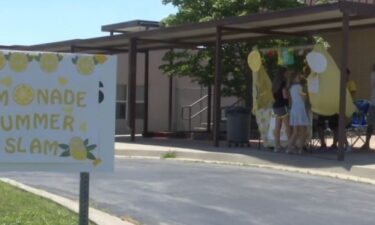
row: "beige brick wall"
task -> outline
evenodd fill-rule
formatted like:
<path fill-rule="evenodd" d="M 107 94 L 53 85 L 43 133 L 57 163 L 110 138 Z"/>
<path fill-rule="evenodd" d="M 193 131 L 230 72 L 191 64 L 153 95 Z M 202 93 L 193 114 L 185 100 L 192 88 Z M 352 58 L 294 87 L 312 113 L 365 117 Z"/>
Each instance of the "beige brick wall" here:
<path fill-rule="evenodd" d="M 349 68 L 351 71 L 351 77 L 356 81 L 358 88 L 356 98 L 369 99 L 371 91 L 370 82 L 370 74 L 372 67 L 375 63 L 375 29 L 367 29 L 365 30 L 351 30 L 349 38 L 349 51 L 348 60 Z M 335 60 L 338 66 L 340 66 L 341 60 L 342 39 L 341 36 L 342 36 L 341 32 L 335 32 L 322 35 L 330 44 L 329 52 L 331 53 Z"/>

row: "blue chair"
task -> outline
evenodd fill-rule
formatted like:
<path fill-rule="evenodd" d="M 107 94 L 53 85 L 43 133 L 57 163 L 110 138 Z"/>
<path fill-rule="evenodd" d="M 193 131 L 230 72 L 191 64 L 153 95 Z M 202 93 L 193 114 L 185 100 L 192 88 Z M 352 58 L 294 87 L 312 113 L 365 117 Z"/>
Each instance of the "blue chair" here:
<path fill-rule="evenodd" d="M 353 147 L 360 140 L 365 143 L 365 139 L 362 137 L 366 135 L 367 125 L 367 117 L 370 106 L 370 102 L 367 100 L 360 99 L 362 100 L 355 100 L 354 103 L 357 108 L 357 111 L 353 113 L 351 123 L 348 129 L 347 130 L 347 135 L 351 141 L 350 140 L 350 145 Z"/>

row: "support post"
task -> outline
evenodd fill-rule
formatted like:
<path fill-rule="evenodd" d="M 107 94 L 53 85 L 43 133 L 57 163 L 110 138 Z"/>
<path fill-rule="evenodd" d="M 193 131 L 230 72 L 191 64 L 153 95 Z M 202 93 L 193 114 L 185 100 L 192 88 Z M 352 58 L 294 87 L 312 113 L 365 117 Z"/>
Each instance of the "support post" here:
<path fill-rule="evenodd" d="M 173 94 L 173 78 L 171 75 L 169 78 L 169 82 L 168 103 L 168 131 L 171 132 L 172 130 L 172 116 Z M 169 64 L 172 65 L 173 63 L 173 61 L 171 60 L 169 60 Z M 170 53 L 173 53 L 173 49 L 170 49 Z"/>
<path fill-rule="evenodd" d="M 172 102 L 173 98 L 173 77 L 169 77 L 169 91 L 168 108 L 168 131 L 171 132 L 172 130 L 172 110 L 173 100 Z"/>
<path fill-rule="evenodd" d="M 341 63 L 341 69 L 340 90 L 339 123 L 339 133 L 338 131 L 339 141 L 337 159 L 339 161 L 343 161 L 345 157 L 345 147 L 344 149 L 346 135 L 345 132 L 345 124 L 346 118 L 345 114 L 346 108 L 346 90 L 347 74 L 348 56 L 349 34 L 349 17 L 348 13 L 344 11 L 343 14 L 342 38 Z"/>
<path fill-rule="evenodd" d="M 206 130 L 209 134 L 211 131 L 211 117 L 212 109 L 211 107 L 212 103 L 211 105 L 212 99 L 212 86 L 210 85 L 208 85 L 207 92 L 208 99 L 207 100 L 207 130 Z"/>
<path fill-rule="evenodd" d="M 81 172 L 80 175 L 80 184 L 79 203 L 79 225 L 88 225 L 89 223 L 89 173 L 87 172 Z"/>
<path fill-rule="evenodd" d="M 143 131 L 143 135 L 147 135 L 148 131 L 148 112 L 149 90 L 149 51 L 146 51 L 145 54 L 145 66 L 144 71 L 145 69 L 144 78 L 144 114 Z"/>
<path fill-rule="evenodd" d="M 222 70 L 221 72 L 222 64 L 222 31 L 221 27 L 216 27 L 216 34 L 215 55 L 215 72 L 214 93 L 214 146 L 219 148 L 220 134 L 221 111 L 221 94 Z"/>
<path fill-rule="evenodd" d="M 135 141 L 135 118 L 136 96 L 136 78 L 137 56 L 137 40 L 134 38 L 130 38 L 129 43 L 128 64 L 128 87 L 129 85 L 128 92 L 128 121 L 131 132 L 130 134 L 131 138 L 130 141 L 133 142 Z"/>

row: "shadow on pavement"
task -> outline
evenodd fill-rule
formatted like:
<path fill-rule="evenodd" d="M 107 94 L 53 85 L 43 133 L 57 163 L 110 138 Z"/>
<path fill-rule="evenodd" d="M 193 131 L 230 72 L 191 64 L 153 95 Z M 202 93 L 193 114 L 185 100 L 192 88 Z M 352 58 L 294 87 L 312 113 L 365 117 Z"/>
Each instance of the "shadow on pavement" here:
<path fill-rule="evenodd" d="M 354 166 L 365 166 L 375 164 L 375 151 L 361 151 L 354 149 L 350 152 L 345 153 L 345 161 L 337 161 L 337 155 L 335 151 L 314 151 L 300 155 L 291 155 L 283 153 L 275 153 L 270 149 L 266 148 L 258 149 L 258 143 L 254 144 L 250 147 L 228 147 L 227 142 L 223 141 L 220 143 L 220 147 L 214 147 L 211 141 L 194 140 L 184 139 L 150 138 L 136 137 L 136 142 L 130 142 L 130 137 L 116 137 L 116 142 L 127 144 L 123 150 L 127 148 L 134 150 L 137 149 L 140 151 L 156 147 L 165 151 L 172 149 L 185 157 L 190 155 L 196 157 L 202 157 L 203 160 L 208 160 L 206 156 L 210 154 L 215 153 L 222 161 L 226 161 L 244 163 L 271 164 L 300 167 L 301 168 L 337 168 L 341 168 L 349 171 Z"/>

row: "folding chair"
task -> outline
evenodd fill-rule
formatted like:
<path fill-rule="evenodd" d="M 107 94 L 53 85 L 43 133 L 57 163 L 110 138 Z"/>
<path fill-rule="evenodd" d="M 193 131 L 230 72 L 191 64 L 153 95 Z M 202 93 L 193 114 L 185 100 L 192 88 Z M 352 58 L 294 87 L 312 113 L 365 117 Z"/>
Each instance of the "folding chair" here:
<path fill-rule="evenodd" d="M 317 115 L 315 114 L 313 114 L 312 129 L 312 135 L 308 144 L 309 149 L 312 151 L 319 149 L 322 145 L 319 135 L 318 130 L 318 126 Z M 324 140 L 326 144 L 327 142 L 327 140 L 333 137 L 333 133 L 328 124 L 328 121 L 325 121 L 323 132 Z"/>
<path fill-rule="evenodd" d="M 370 104 L 371 103 L 367 100 L 355 100 L 354 103 L 357 107 L 358 111 L 353 114 L 350 126 L 347 129 L 347 136 L 350 141 L 349 142 L 349 143 L 351 147 L 355 147 L 355 144 L 359 141 L 365 142 L 364 136 L 366 135 L 367 125 L 367 115 L 369 110 Z"/>

